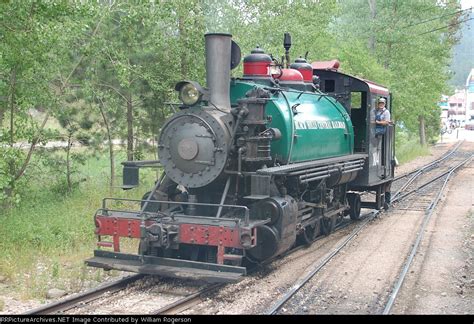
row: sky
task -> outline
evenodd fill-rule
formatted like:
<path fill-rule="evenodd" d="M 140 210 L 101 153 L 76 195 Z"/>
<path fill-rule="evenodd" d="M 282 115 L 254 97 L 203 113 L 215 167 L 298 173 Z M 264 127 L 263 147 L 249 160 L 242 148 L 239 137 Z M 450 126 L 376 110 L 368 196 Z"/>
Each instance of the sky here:
<path fill-rule="evenodd" d="M 461 0 L 461 3 L 462 9 L 471 8 L 469 7 L 474 7 L 474 0 Z"/>

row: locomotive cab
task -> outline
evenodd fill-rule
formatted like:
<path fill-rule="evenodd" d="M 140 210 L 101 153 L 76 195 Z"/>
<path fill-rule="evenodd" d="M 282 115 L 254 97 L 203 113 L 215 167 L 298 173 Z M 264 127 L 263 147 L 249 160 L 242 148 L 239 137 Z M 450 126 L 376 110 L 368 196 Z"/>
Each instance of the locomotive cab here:
<path fill-rule="evenodd" d="M 378 137 L 375 132 L 375 111 L 378 98 L 385 98 L 387 103 L 386 107 L 392 114 L 391 99 L 391 94 L 387 88 L 370 81 L 343 73 L 338 70 L 340 64 L 337 60 L 313 63 L 314 74 L 320 78 L 321 91 L 328 93 L 342 104 L 350 115 L 354 130 L 354 152 L 363 153 L 369 155 L 362 169 L 355 180 L 351 182 L 350 189 L 357 191 L 376 191 L 376 202 L 362 202 L 363 207 L 380 209 L 384 203 L 386 193 L 390 192 L 390 186 L 394 177 L 395 155 L 394 139 L 395 133 L 394 125 L 388 125 L 385 134 Z"/>

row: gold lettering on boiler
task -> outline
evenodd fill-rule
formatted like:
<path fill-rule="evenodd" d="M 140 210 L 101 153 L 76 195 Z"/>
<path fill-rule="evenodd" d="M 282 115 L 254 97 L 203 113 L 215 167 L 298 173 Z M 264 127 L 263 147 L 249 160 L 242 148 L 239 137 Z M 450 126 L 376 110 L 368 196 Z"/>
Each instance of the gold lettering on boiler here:
<path fill-rule="evenodd" d="M 323 121 L 311 120 L 308 120 L 304 121 L 295 121 L 295 125 L 296 129 L 346 129 L 346 126 L 344 122 L 340 121 Z"/>

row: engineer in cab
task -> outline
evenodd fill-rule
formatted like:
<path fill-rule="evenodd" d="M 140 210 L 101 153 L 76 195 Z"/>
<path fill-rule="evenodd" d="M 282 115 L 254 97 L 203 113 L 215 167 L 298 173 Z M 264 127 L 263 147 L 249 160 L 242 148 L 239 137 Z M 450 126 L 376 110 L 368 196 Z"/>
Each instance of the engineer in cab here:
<path fill-rule="evenodd" d="M 375 135 L 377 136 L 381 136 L 385 134 L 388 125 L 392 124 L 391 119 L 390 111 L 386 108 L 386 99 L 382 97 L 378 99 L 377 107 L 375 113 Z"/>

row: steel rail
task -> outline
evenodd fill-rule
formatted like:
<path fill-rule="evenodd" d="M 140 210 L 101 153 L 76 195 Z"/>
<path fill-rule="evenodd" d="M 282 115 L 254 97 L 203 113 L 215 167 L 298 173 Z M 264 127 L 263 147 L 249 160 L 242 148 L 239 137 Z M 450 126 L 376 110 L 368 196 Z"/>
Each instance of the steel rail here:
<path fill-rule="evenodd" d="M 312 264 L 312 266 L 315 266 L 311 271 L 304 276 L 300 277 L 297 283 L 291 287 L 289 291 L 273 305 L 273 306 L 266 310 L 265 314 L 269 315 L 273 315 L 277 313 L 285 303 L 289 301 L 313 276 L 317 273 L 355 237 L 380 211 L 372 211 L 365 215 L 370 215 L 340 244 L 333 251 L 329 253 L 323 258 Z"/>
<path fill-rule="evenodd" d="M 450 178 L 454 172 L 472 160 L 473 156 L 472 154 L 471 156 L 462 162 L 457 165 L 453 167 L 442 175 L 447 177 L 446 178 L 436 196 L 432 201 L 425 211 L 425 215 L 420 229 L 417 236 L 414 244 L 409 256 L 391 293 L 383 311 L 382 314 L 386 315 L 389 314 L 392 308 L 401 287 L 404 281 L 415 256 L 417 252 L 424 235 L 424 232 L 433 213 L 443 193 Z M 438 177 L 431 181 L 431 183 L 442 177 Z"/>
<path fill-rule="evenodd" d="M 375 211 L 372 216 L 367 219 L 356 229 L 334 250 L 321 260 L 313 270 L 305 276 L 300 279 L 285 295 L 264 313 L 271 315 L 276 314 L 283 305 L 289 300 L 317 273 L 345 246 L 362 230 L 370 220 L 374 218 L 378 211 Z M 460 163 L 441 175 L 434 178 L 406 194 L 402 198 L 403 198 L 416 191 L 429 185 L 447 174 L 452 174 L 452 173 L 473 158 L 472 156 Z M 460 144 L 447 155 L 441 159 L 444 160 L 455 152 L 458 148 Z M 425 167 L 432 166 L 440 162 L 439 159 L 438 161 L 434 161 Z M 435 205 L 431 204 L 430 206 L 432 211 L 434 209 Z M 401 198 L 397 198 L 398 201 Z M 423 169 L 428 169 L 424 167 Z M 440 197 L 441 193 L 438 196 Z"/>
<path fill-rule="evenodd" d="M 225 286 L 224 282 L 218 284 L 214 284 L 208 287 L 206 287 L 198 291 L 187 296 L 172 303 L 152 312 L 151 311 L 151 315 L 172 315 L 177 314 L 183 311 L 188 309 L 201 301 L 201 297 L 206 294 L 216 290 L 224 286 Z"/>
<path fill-rule="evenodd" d="M 462 165 L 466 163 L 466 161 L 472 158 L 472 156 L 461 162 L 457 165 L 453 167 L 439 175 L 426 182 L 425 183 L 410 191 L 403 194 L 404 195 L 399 196 L 391 200 L 394 202 L 398 201 L 416 192 L 421 189 L 422 189 L 436 181 L 445 176 L 451 172 L 451 170 L 456 169 Z"/>
<path fill-rule="evenodd" d="M 40 315 L 56 313 L 74 308 L 79 302 L 90 302 L 98 298 L 106 292 L 115 292 L 124 288 L 129 284 L 146 276 L 142 274 L 137 274 L 139 275 L 130 276 L 114 282 L 106 284 L 79 294 L 74 295 L 62 300 L 39 307 L 24 313 L 26 315 Z M 175 314 L 194 306 L 201 296 L 226 285 L 222 283 L 212 285 L 176 301 L 153 312 L 150 314 L 162 314 L 164 315 Z M 262 262 L 261 265 L 265 265 L 289 255 L 299 250 L 308 246 L 309 245 L 298 245 L 298 246 L 275 258 Z M 349 221 L 350 222 L 341 223 L 337 225 L 331 234 L 348 227 L 353 221 Z M 326 236 L 320 236 L 313 240 L 311 244 L 325 237 Z"/>
<path fill-rule="evenodd" d="M 82 293 L 76 294 L 67 298 L 36 308 L 24 313 L 24 315 L 42 315 L 56 313 L 73 308 L 81 302 L 89 302 L 98 298 L 104 294 L 108 292 L 116 292 L 126 288 L 129 284 L 134 282 L 146 276 L 142 274 L 137 274 L 112 282 L 103 285 L 89 290 Z"/>
<path fill-rule="evenodd" d="M 308 244 L 302 243 L 278 256 L 269 260 L 266 260 L 258 264 L 264 266 L 262 265 L 267 265 L 275 261 L 280 260 L 298 251 L 309 247 L 316 242 L 321 240 L 337 232 L 342 230 L 350 225 L 354 223 L 354 221 L 353 220 L 349 220 L 345 222 L 341 222 L 335 226 L 334 230 L 327 235 L 320 235 L 318 236 L 309 243 Z M 366 216 L 371 213 L 367 213 L 367 214 L 360 217 L 359 220 L 360 221 L 364 220 Z"/>
<path fill-rule="evenodd" d="M 206 287 L 199 291 L 184 297 L 172 303 L 150 313 L 152 315 L 170 315 L 177 314 L 190 308 L 200 302 L 202 296 L 218 289 L 226 285 L 227 284 L 222 283 L 220 284 L 216 284 Z M 294 248 L 288 251 L 283 254 L 269 260 L 263 261 L 257 265 L 267 265 L 275 261 L 283 258 L 301 249 L 308 247 L 308 245 L 301 244 Z M 335 229 L 331 234 L 332 234 L 349 226 L 354 221 L 349 221 L 347 222 L 338 224 Z M 311 244 L 322 239 L 327 236 L 319 236 L 311 242 Z M 257 267 L 251 269 L 256 272 Z"/>
<path fill-rule="evenodd" d="M 422 174 L 430 170 L 435 166 L 441 162 L 452 156 L 459 148 L 464 141 L 464 140 L 458 142 L 456 146 L 450 151 L 442 157 L 437 159 L 418 169 L 408 173 L 394 178 L 393 181 L 396 181 L 405 177 L 412 175 L 412 176 L 393 196 L 390 203 L 395 202 L 402 192 L 417 178 Z"/>

